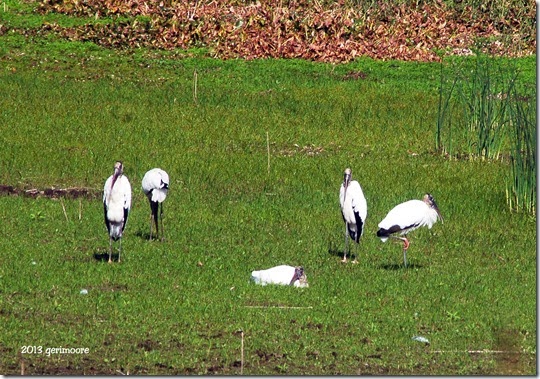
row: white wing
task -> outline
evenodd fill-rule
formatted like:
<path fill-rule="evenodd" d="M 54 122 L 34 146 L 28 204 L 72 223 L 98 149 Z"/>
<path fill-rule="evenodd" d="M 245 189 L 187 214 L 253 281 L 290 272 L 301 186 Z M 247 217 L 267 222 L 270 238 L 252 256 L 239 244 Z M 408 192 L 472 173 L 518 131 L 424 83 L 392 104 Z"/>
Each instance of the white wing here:
<path fill-rule="evenodd" d="M 343 217 L 349 228 L 349 232 L 352 238 L 358 237 L 357 241 L 363 233 L 365 221 L 367 217 L 367 203 L 360 185 L 357 181 L 350 181 L 346 194 L 342 183 L 340 190 L 340 203 Z M 357 226 L 360 227 L 359 235 L 357 235 Z"/>
<path fill-rule="evenodd" d="M 124 197 L 124 203 L 123 207 L 129 212 L 129 211 L 131 207 L 132 196 L 132 192 L 130 183 L 127 177 L 123 175 L 120 179 L 122 180 L 122 185 Z"/>
<path fill-rule="evenodd" d="M 251 275 L 251 279 L 257 284 L 263 285 L 272 284 L 289 285 L 295 273 L 295 267 L 290 266 L 286 265 L 281 265 L 269 269 L 256 271 L 252 271 Z"/>
<path fill-rule="evenodd" d="M 397 231 L 402 230 L 401 234 L 404 234 L 415 229 L 427 225 L 430 229 L 437 219 L 437 215 L 436 211 L 430 208 L 427 204 L 420 200 L 411 200 L 400 204 L 393 208 L 387 215 L 378 225 L 380 229 L 391 230 L 393 227 Z"/>
<path fill-rule="evenodd" d="M 367 202 L 364 196 L 362 189 L 360 185 L 357 181 L 353 181 L 349 184 L 349 188 L 347 192 L 351 191 L 353 196 L 351 200 L 352 202 L 352 208 L 354 212 L 358 213 L 361 219 L 365 221 L 367 214 Z"/>
<path fill-rule="evenodd" d="M 107 207 L 110 196 L 110 190 L 111 184 L 113 177 L 113 175 L 111 175 L 106 181 L 104 185 L 103 194 L 103 202 Z"/>
<path fill-rule="evenodd" d="M 112 190 L 111 187 L 113 176 L 111 176 L 105 181 L 103 199 L 104 204 L 105 222 L 110 234 L 113 238 L 120 238 L 125 227 L 131 206 L 131 187 L 128 178 L 122 174 L 117 180 Z"/>
<path fill-rule="evenodd" d="M 151 192 L 151 201 L 155 201 L 162 202 L 165 200 L 167 194 L 169 183 L 169 177 L 167 173 L 163 170 L 159 168 L 155 168 L 148 171 L 144 176 L 142 182 L 142 186 L 143 192 L 148 196 Z"/>
<path fill-rule="evenodd" d="M 356 212 L 363 221 L 365 221 L 367 214 L 367 202 L 363 193 L 362 189 L 360 185 L 357 181 L 351 181 L 346 192 L 346 199 L 345 196 L 345 192 L 343 184 L 341 185 L 340 192 L 340 203 L 342 212 L 345 219 L 348 223 L 356 223 L 354 213 Z"/>

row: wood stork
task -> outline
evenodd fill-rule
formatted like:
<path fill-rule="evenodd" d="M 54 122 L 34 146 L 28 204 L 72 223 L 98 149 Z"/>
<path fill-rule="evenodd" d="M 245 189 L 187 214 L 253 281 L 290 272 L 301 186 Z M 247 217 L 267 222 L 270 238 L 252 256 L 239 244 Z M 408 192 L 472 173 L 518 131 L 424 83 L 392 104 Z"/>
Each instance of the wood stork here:
<path fill-rule="evenodd" d="M 376 234 L 384 242 L 389 238 L 395 238 L 404 242 L 404 266 L 407 267 L 407 261 L 406 254 L 409 246 L 409 242 L 406 236 L 409 232 L 421 227 L 426 226 L 430 229 L 439 217 L 443 223 L 443 220 L 435 200 L 430 193 L 426 193 L 422 200 L 409 200 L 394 207 L 378 225 L 379 229 Z M 395 236 L 396 233 L 404 237 Z"/>
<path fill-rule="evenodd" d="M 306 275 L 303 268 L 299 266 L 295 267 L 287 265 L 281 265 L 264 270 L 252 271 L 251 278 L 256 284 L 265 285 L 270 284 L 287 285 L 291 285 L 295 287 L 309 287 Z"/>
<path fill-rule="evenodd" d="M 152 240 L 152 230 L 153 232 L 152 219 L 155 224 L 157 238 L 159 239 L 158 217 L 161 220 L 162 240 L 164 239 L 163 218 L 163 202 L 166 198 L 169 187 L 169 176 L 165 171 L 159 168 L 154 168 L 145 173 L 142 182 L 142 189 L 149 201 L 151 210 L 150 221 L 150 240 Z M 158 209 L 161 202 L 161 208 L 158 215 Z"/>
<path fill-rule="evenodd" d="M 131 205 L 131 188 L 129 180 L 123 173 L 123 165 L 121 161 L 117 161 L 114 166 L 114 173 L 105 181 L 103 199 L 105 224 L 109 233 L 109 263 L 112 263 L 112 242 L 120 239 L 120 244 L 118 262 L 120 262 L 120 255 L 122 248 L 121 238 L 126 225 Z"/>
<path fill-rule="evenodd" d="M 363 233 L 365 221 L 367 216 L 367 203 L 360 185 L 357 181 L 351 180 L 352 176 L 352 172 L 350 168 L 346 168 L 344 172 L 344 180 L 341 186 L 339 196 L 341 208 L 342 216 L 345 223 L 345 243 L 344 256 L 341 262 L 346 262 L 348 250 L 349 250 L 349 236 L 356 244 L 357 247 Z M 357 263 L 356 255 L 355 253 L 353 263 Z"/>

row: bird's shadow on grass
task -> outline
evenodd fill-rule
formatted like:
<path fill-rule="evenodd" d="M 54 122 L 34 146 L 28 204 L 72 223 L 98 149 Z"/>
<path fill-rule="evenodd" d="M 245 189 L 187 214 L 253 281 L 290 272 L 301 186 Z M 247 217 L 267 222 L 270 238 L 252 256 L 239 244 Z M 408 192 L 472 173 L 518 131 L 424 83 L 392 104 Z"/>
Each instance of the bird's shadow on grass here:
<path fill-rule="evenodd" d="M 95 252 L 93 255 L 93 256 L 96 261 L 104 262 L 108 262 L 109 260 L 109 253 L 107 252 Z M 113 253 L 111 256 L 112 261 L 114 262 L 118 262 L 119 256 L 118 252 L 117 254 Z"/>
<path fill-rule="evenodd" d="M 390 271 L 399 270 L 416 269 L 420 269 L 424 267 L 423 265 L 419 264 L 412 263 L 408 263 L 406 268 L 403 263 L 386 263 L 384 264 L 378 265 L 378 268 Z M 328 252 L 329 255 L 336 256 L 343 259 L 344 255 L 344 251 L 332 245 L 329 245 Z M 352 260 L 357 257 L 354 254 L 352 255 L 349 254 L 347 258 Z"/>
<path fill-rule="evenodd" d="M 134 234 L 141 239 L 148 241 L 150 241 L 150 234 L 149 232 L 145 232 L 141 230 L 138 231 Z"/>
<path fill-rule="evenodd" d="M 342 260 L 343 260 L 345 254 L 344 251 L 331 246 L 328 250 L 328 254 L 338 257 Z M 357 257 L 356 256 L 355 254 L 350 254 L 350 252 L 347 256 L 347 259 L 353 260 Z"/>
<path fill-rule="evenodd" d="M 137 237 L 146 241 L 150 241 L 163 242 L 167 241 L 166 237 L 162 236 L 161 233 L 159 238 L 154 234 L 151 240 L 150 237 L 150 233 L 148 232 L 144 232 L 141 230 L 140 230 L 135 233 L 135 234 Z"/>
<path fill-rule="evenodd" d="M 389 264 L 384 264 L 377 266 L 382 269 L 391 271 L 396 270 L 418 269 L 423 268 L 423 265 L 416 264 L 412 264 L 410 263 L 405 267 L 403 263 L 399 264 L 393 263 Z"/>

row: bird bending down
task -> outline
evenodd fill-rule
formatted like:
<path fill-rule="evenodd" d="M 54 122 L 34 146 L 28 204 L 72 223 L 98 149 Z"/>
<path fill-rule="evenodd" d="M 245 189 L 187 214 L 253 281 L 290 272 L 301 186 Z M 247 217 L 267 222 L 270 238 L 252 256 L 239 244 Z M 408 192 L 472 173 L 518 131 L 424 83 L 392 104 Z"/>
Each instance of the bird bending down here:
<path fill-rule="evenodd" d="M 376 234 L 384 242 L 389 238 L 394 238 L 403 241 L 404 245 L 404 266 L 407 267 L 407 262 L 406 253 L 410 243 L 406 237 L 408 233 L 420 227 L 426 226 L 430 229 L 439 217 L 443 222 L 443 220 L 437 205 L 433 197 L 429 193 L 424 195 L 423 200 L 410 200 L 394 207 L 378 225 L 379 229 Z M 394 235 L 399 234 L 399 236 Z"/>
<path fill-rule="evenodd" d="M 361 237 L 363 233 L 365 221 L 367 216 L 367 203 L 360 185 L 357 181 L 351 180 L 352 176 L 352 172 L 350 168 L 346 168 L 344 172 L 344 180 L 340 189 L 340 201 L 342 216 L 345 223 L 345 243 L 344 256 L 341 262 L 346 262 L 349 248 L 349 237 L 358 245 Z M 354 257 L 353 263 L 357 263 L 356 253 Z"/>
<path fill-rule="evenodd" d="M 112 242 L 120 239 L 120 245 L 118 259 L 120 263 L 120 256 L 122 248 L 121 238 L 126 225 L 131 205 L 131 187 L 128 178 L 123 173 L 123 162 L 117 161 L 114 166 L 114 173 L 105 181 L 103 199 L 105 224 L 109 233 L 109 263 L 112 263 Z"/>
<path fill-rule="evenodd" d="M 151 210 L 150 221 L 150 235 L 149 239 L 152 240 L 152 233 L 153 229 L 152 220 L 155 222 L 156 235 L 159 240 L 158 218 L 160 219 L 162 235 L 161 240 L 164 240 L 163 217 L 163 202 L 166 198 L 169 187 L 169 176 L 165 171 L 159 168 L 153 168 L 144 175 L 142 182 L 142 188 L 149 201 Z M 159 214 L 158 213 L 158 208 L 161 208 Z M 160 203 L 162 207 L 158 207 Z"/>
<path fill-rule="evenodd" d="M 252 271 L 251 278 L 256 284 L 265 285 L 270 284 L 287 285 L 291 285 L 295 287 L 309 287 L 306 275 L 303 268 L 298 266 L 296 267 L 285 265 L 281 265 L 269 269 L 256 271 Z"/>

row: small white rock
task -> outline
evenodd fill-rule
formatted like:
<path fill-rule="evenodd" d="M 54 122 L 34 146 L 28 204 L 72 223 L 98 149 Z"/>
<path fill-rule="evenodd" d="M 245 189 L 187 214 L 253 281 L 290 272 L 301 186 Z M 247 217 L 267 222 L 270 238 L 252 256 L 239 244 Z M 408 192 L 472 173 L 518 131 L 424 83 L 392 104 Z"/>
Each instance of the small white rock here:
<path fill-rule="evenodd" d="M 82 289 L 80 292 L 81 295 L 85 295 L 88 294 L 88 290 L 86 289 Z"/>
<path fill-rule="evenodd" d="M 420 336 L 416 336 L 412 337 L 413 340 L 424 343 L 429 344 L 429 340 L 427 338 Z"/>

